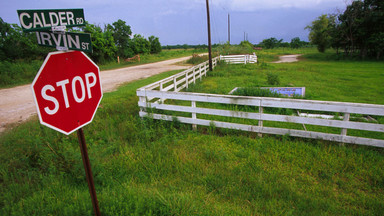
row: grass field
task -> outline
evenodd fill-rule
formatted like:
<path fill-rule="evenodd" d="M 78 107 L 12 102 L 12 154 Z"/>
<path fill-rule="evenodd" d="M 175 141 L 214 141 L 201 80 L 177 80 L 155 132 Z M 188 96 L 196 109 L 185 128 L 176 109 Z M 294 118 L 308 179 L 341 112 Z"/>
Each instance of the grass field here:
<path fill-rule="evenodd" d="M 176 73 L 172 71 L 125 85 L 115 92 L 105 94 L 94 121 L 84 129 L 102 215 L 384 215 L 384 149 L 352 145 L 340 146 L 334 143 L 312 140 L 291 138 L 287 136 L 266 136 L 259 138 L 254 134 L 232 131 L 222 131 L 212 127 L 199 127 L 198 131 L 192 131 L 189 125 L 184 125 L 177 122 L 166 122 L 139 118 L 138 111 L 136 89 Z M 0 140 L 0 215 L 92 215 L 92 207 L 86 182 L 76 135 L 66 136 L 40 125 L 36 117 L 30 121 L 2 134 Z M 222 77 L 232 75 L 233 71 L 242 70 L 244 74 L 261 74 L 248 79 L 230 77 L 234 82 L 215 83 L 212 76 L 203 81 L 200 86 L 195 86 L 196 90 L 220 89 L 218 93 L 230 91 L 233 84 L 266 86 L 266 72 L 277 73 L 281 84 L 303 85 L 307 87 L 308 98 L 318 100 L 335 100 L 384 104 L 380 82 L 383 72 L 383 62 L 359 62 L 326 60 L 332 53 L 321 55 L 309 50 L 301 51 L 308 53 L 300 63 L 274 65 L 267 63 L 283 50 L 263 52 L 262 64 L 251 66 L 236 66 L 224 70 L 232 72 Z M 365 84 L 360 91 L 353 87 Z M 331 82 L 337 83 L 340 87 L 333 87 Z"/>
<path fill-rule="evenodd" d="M 277 60 L 277 55 L 288 54 L 293 54 L 295 50 L 281 50 L 269 50 L 263 51 L 258 55 L 259 59 L 259 64 L 235 65 L 227 65 L 223 64 L 216 70 L 209 74 L 208 78 L 188 90 L 192 92 L 198 92 L 222 94 L 226 94 L 236 87 L 273 87 L 268 82 L 268 73 L 274 74 L 280 79 L 280 84 L 275 86 L 287 87 L 291 86 L 298 87 L 306 87 L 306 99 L 315 100 L 337 101 L 378 104 L 384 104 L 384 90 L 383 86 L 384 80 L 384 62 L 370 61 L 359 62 L 347 60 L 334 60 L 334 53 L 329 52 L 324 54 L 318 53 L 311 49 L 297 50 L 297 53 L 303 54 L 299 63 L 289 63 L 279 64 L 267 63 L 270 61 Z"/>

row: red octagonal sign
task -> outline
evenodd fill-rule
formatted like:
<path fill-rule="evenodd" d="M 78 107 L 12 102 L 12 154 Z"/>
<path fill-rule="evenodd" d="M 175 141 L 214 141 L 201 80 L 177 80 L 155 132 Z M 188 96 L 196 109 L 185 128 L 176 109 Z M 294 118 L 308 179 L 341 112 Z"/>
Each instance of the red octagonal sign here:
<path fill-rule="evenodd" d="M 32 88 L 41 124 L 45 125 L 51 128 L 68 135 L 78 129 L 91 122 L 95 114 L 102 97 L 102 91 L 100 79 L 100 74 L 98 66 L 82 52 L 76 51 L 71 51 L 67 52 L 55 52 L 49 53 L 34 80 L 32 84 Z"/>

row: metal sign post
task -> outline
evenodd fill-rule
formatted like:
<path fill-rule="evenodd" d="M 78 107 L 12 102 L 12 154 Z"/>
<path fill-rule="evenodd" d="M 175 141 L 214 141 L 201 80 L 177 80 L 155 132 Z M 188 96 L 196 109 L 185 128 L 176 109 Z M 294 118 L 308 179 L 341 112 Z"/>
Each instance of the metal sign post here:
<path fill-rule="evenodd" d="M 96 216 L 101 216 L 100 211 L 96 194 L 91 167 L 87 151 L 87 149 L 84 135 L 82 127 L 78 131 L 77 129 L 77 134 L 80 146 L 83 163 L 85 171 L 90 194 L 92 201 L 93 208 Z"/>

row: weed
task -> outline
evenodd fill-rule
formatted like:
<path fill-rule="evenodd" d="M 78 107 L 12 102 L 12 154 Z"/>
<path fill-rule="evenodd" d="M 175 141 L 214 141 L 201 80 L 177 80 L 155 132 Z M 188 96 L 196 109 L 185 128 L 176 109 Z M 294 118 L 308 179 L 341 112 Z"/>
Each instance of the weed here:
<path fill-rule="evenodd" d="M 187 62 L 186 63 L 194 65 L 197 65 L 204 62 L 208 60 L 208 56 L 204 55 L 193 54 L 191 58 L 187 60 Z"/>
<path fill-rule="evenodd" d="M 266 73 L 267 77 L 267 84 L 274 86 L 275 85 L 279 85 L 280 83 L 279 75 L 276 73 L 268 72 Z"/>

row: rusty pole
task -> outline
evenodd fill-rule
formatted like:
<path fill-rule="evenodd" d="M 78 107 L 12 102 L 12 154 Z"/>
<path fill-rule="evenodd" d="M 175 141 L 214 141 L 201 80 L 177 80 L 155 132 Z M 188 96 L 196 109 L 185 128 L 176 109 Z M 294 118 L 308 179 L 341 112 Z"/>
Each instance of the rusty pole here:
<path fill-rule="evenodd" d="M 77 134 L 80 146 L 82 158 L 87 180 L 90 194 L 92 201 L 93 208 L 96 216 L 101 216 L 100 211 L 96 194 L 93 178 L 91 167 L 88 155 L 87 150 L 83 129 L 81 127 L 78 131 L 77 129 Z"/>

